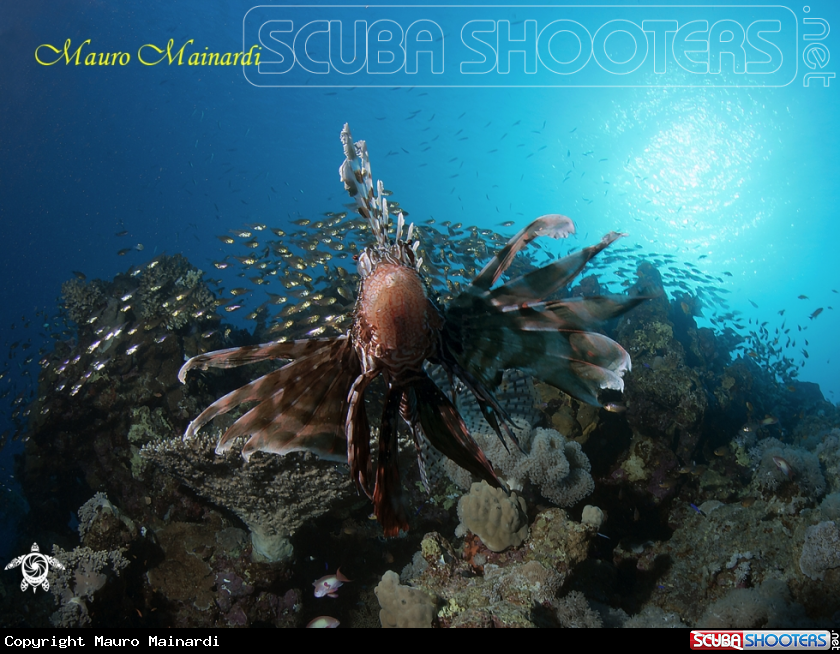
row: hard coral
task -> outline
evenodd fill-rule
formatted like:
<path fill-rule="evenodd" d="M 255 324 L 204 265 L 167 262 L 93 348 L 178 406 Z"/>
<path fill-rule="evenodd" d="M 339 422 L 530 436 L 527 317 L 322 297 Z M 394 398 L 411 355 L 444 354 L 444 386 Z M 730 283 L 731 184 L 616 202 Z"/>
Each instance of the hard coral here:
<path fill-rule="evenodd" d="M 427 594 L 420 590 L 401 585 L 399 577 L 394 571 L 387 571 L 374 591 L 381 607 L 380 620 L 383 628 L 430 628 L 435 615 L 435 604 Z"/>
<path fill-rule="evenodd" d="M 817 500 L 826 493 L 826 482 L 821 470 L 818 455 L 803 449 L 785 444 L 773 437 L 760 440 L 748 453 L 755 468 L 754 481 L 762 490 L 775 492 L 789 482 L 794 482 L 803 494 Z M 790 470 L 789 478 L 773 459 L 784 459 Z"/>
<path fill-rule="evenodd" d="M 512 626 L 531 627 L 538 622 L 551 623 L 550 612 L 556 594 L 568 578 L 573 568 L 585 560 L 590 542 L 595 534 L 595 527 L 571 521 L 562 509 L 551 508 L 538 514 L 528 539 L 519 546 L 498 554 L 481 547 L 477 554 L 474 546 L 465 547 L 464 556 L 460 556 L 445 539 L 436 533 L 426 534 L 412 564 L 403 570 L 402 580 L 438 598 L 441 607 L 437 613 L 441 626 L 462 627 Z"/>
<path fill-rule="evenodd" d="M 48 576 L 51 591 L 59 608 L 53 615 L 51 621 L 54 626 L 67 627 L 78 627 L 92 624 L 90 610 L 98 593 L 112 579 L 119 576 L 121 571 L 129 564 L 121 550 L 105 551 L 95 551 L 87 547 L 77 547 L 68 552 L 57 546 L 53 546 L 53 556 L 63 564 L 63 569 L 51 567 Z"/>
<path fill-rule="evenodd" d="M 104 492 L 98 492 L 79 509 L 79 534 L 83 544 L 94 549 L 110 549 L 129 545 L 137 536 L 139 532 L 138 528 L 131 518 L 111 503 Z"/>
<path fill-rule="evenodd" d="M 564 581 L 572 569 L 587 558 L 590 543 L 597 531 L 594 525 L 575 522 L 569 518 L 567 513 L 561 509 L 552 508 L 539 513 L 533 523 L 525 557 L 528 560 L 536 560 L 558 572 Z"/>
<path fill-rule="evenodd" d="M 318 460 L 314 455 L 295 453 L 284 456 L 257 453 L 247 463 L 234 451 L 216 456 L 215 445 L 219 437 L 218 431 L 207 429 L 187 441 L 177 438 L 153 441 L 143 447 L 141 455 L 184 483 L 200 495 L 233 512 L 250 528 L 253 547 L 266 561 L 277 561 L 291 558 L 292 551 L 289 539 L 294 532 L 307 521 L 325 513 L 339 501 L 352 499 L 351 482 L 346 474 L 336 469 L 336 464 Z"/>
<path fill-rule="evenodd" d="M 827 570 L 840 567 L 840 529 L 835 521 L 826 521 L 810 527 L 806 531 L 805 541 L 799 563 L 802 573 L 814 580 L 823 580 Z"/>
<path fill-rule="evenodd" d="M 88 320 L 92 314 L 104 305 L 105 297 L 98 280 L 88 283 L 75 278 L 62 283 L 62 296 L 65 308 L 71 320 L 79 324 Z"/>
<path fill-rule="evenodd" d="M 458 504 L 458 515 L 461 521 L 455 534 L 463 535 L 467 529 L 479 536 L 488 548 L 495 552 L 500 552 L 512 546 L 519 546 L 528 535 L 528 525 L 525 501 L 514 493 L 508 497 L 502 489 L 490 487 L 485 481 L 473 483 L 469 494 L 462 497 Z"/>
<path fill-rule="evenodd" d="M 201 279 L 203 273 L 189 263 L 187 259 L 179 254 L 172 256 L 162 255 L 145 266 L 140 276 L 138 293 L 139 303 L 139 312 L 142 318 L 148 320 L 160 319 L 168 330 L 177 330 L 184 326 L 198 313 L 204 311 L 210 316 L 215 308 L 213 295 Z"/>

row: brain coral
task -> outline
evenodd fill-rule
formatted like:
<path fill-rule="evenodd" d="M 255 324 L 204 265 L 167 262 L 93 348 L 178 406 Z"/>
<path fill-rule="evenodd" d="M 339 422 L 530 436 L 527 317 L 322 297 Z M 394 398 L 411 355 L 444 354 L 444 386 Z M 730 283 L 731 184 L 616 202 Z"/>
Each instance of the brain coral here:
<path fill-rule="evenodd" d="M 458 504 L 458 515 L 461 522 L 455 534 L 463 535 L 467 529 L 478 536 L 491 551 L 500 552 L 509 547 L 520 545 L 528 535 L 528 525 L 525 501 L 514 493 L 508 497 L 502 489 L 490 487 L 485 481 L 473 483 L 469 494 L 462 497 Z"/>

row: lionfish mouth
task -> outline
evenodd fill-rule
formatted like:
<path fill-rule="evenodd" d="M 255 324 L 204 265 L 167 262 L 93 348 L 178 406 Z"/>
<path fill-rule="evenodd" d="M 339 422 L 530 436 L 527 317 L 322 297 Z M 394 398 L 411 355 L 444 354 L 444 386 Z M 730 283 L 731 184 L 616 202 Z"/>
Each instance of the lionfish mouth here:
<path fill-rule="evenodd" d="M 431 446 L 469 472 L 495 486 L 502 486 L 491 465 L 471 436 L 455 406 L 425 372 L 427 362 L 441 366 L 450 380 L 456 378 L 473 394 L 486 421 L 502 441 L 509 437 L 515 444 L 511 420 L 492 392 L 505 369 L 518 369 L 585 402 L 599 406 L 600 389 L 623 390 L 623 373 L 630 368 L 630 357 L 620 345 L 592 329 L 638 305 L 645 298 L 613 295 L 555 300 L 546 299 L 569 284 L 583 269 L 589 260 L 624 234 L 610 232 L 598 243 L 494 287 L 521 249 L 538 237 L 564 238 L 575 231 L 572 220 L 556 213 L 539 217 L 514 236 L 462 292 L 443 305 L 429 296 L 412 224 L 407 227 L 400 212 L 392 239 L 389 204 L 381 181 L 374 187 L 365 141 L 354 142 L 347 124 L 340 134 L 346 158 L 340 168 L 341 179 L 376 240 L 358 256 L 358 271 L 361 279 L 349 332 L 338 337 L 275 342 L 210 352 L 189 359 L 178 373 L 182 383 L 190 369 L 229 368 L 269 359 L 288 360 L 287 364 L 216 400 L 191 423 L 183 436 L 188 439 L 212 419 L 245 403 L 257 402 L 222 435 L 215 451 L 226 452 L 238 437 L 248 437 L 241 451 L 246 460 L 255 450 L 283 455 L 306 450 L 326 459 L 348 463 L 356 486 L 370 497 L 386 537 L 408 529 L 397 463 L 399 421 L 403 420 L 415 442 L 421 474 L 425 483 L 422 451 Z M 380 421 L 375 474 L 372 465 L 366 391 L 375 379 L 382 378 L 386 389 Z"/>

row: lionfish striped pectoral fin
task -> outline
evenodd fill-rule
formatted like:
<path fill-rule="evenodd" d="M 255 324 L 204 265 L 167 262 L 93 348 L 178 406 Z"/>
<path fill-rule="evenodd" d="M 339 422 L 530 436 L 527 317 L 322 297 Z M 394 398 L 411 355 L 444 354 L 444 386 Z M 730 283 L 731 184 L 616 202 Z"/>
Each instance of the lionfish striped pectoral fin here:
<path fill-rule="evenodd" d="M 571 332 L 562 339 L 555 340 L 547 349 L 545 357 L 522 369 L 538 378 L 566 392 L 580 400 L 597 406 L 601 404 L 598 398 L 599 391 L 606 389 L 624 391 L 623 373 L 631 369 L 631 361 L 627 352 L 616 342 L 603 335 L 592 332 Z"/>
<path fill-rule="evenodd" d="M 310 451 L 325 459 L 342 462 L 346 460 L 345 422 L 348 406 L 347 392 L 360 371 L 360 364 L 346 337 L 319 340 L 320 348 L 226 395 L 212 404 L 193 421 L 185 434 L 185 438 L 190 437 L 207 422 L 245 402 L 255 401 L 259 403 L 241 416 L 221 437 L 216 449 L 220 453 L 230 448 L 237 437 L 250 436 L 241 453 L 247 459 L 256 450 L 284 455 L 294 451 Z"/>
<path fill-rule="evenodd" d="M 489 288 L 509 264 L 514 254 L 536 236 L 558 230 L 562 235 L 564 223 L 561 216 L 548 216 L 537 220 L 519 233 L 485 268 L 470 288 L 452 301 L 447 309 L 445 341 L 460 366 L 486 385 L 493 385 L 505 369 L 516 368 L 558 388 L 587 403 L 600 406 L 598 395 L 601 389 L 623 390 L 623 373 L 630 368 L 630 357 L 622 347 L 607 337 L 594 332 L 605 321 L 622 314 L 648 298 L 623 296 L 590 297 L 544 301 L 569 283 L 581 272 L 588 261 L 623 235 L 615 232 L 605 235 L 599 243 L 512 280 L 493 290 Z"/>
<path fill-rule="evenodd" d="M 557 388 L 586 403 L 600 405 L 598 394 L 601 389 L 623 390 L 622 374 L 630 368 L 630 357 L 622 347 L 605 336 L 593 332 L 571 331 L 550 333 L 521 331 L 514 329 L 488 329 L 472 336 L 469 348 L 464 352 L 463 365 L 470 370 L 476 370 L 487 377 L 485 383 L 492 383 L 493 375 L 506 369 L 515 368 Z"/>
<path fill-rule="evenodd" d="M 374 511 L 386 537 L 398 536 L 400 530 L 408 532 L 409 527 L 402 498 L 401 483 L 397 459 L 399 454 L 397 431 L 400 403 L 404 392 L 399 388 L 389 386 L 385 400 L 379 432 L 379 446 L 375 486 L 373 494 Z"/>
<path fill-rule="evenodd" d="M 600 252 L 618 239 L 627 235 L 617 232 L 610 232 L 597 244 L 587 247 L 508 282 L 489 293 L 490 301 L 497 306 L 522 305 L 528 303 L 539 302 L 567 285 L 582 271 L 588 262 Z"/>
<path fill-rule="evenodd" d="M 181 383 L 186 383 L 186 373 L 193 369 L 205 370 L 212 367 L 223 368 L 227 369 L 270 359 L 297 359 L 311 354 L 331 343 L 335 339 L 309 339 L 286 342 L 271 342 L 263 344 L 224 349 L 195 356 L 190 359 L 183 365 L 178 374 L 178 378 Z"/>
<path fill-rule="evenodd" d="M 372 477 L 370 450 L 370 428 L 365 405 L 364 394 L 367 387 L 381 372 L 377 369 L 373 369 L 357 377 L 352 384 L 348 396 L 348 409 L 346 417 L 345 432 L 347 443 L 347 458 L 350 469 L 350 475 L 357 487 L 373 501 L 373 492 L 370 484 Z"/>
<path fill-rule="evenodd" d="M 441 390 L 425 374 L 413 381 L 408 391 L 411 422 L 417 421 L 425 437 L 434 448 L 466 470 L 496 487 L 502 486 L 491 465 L 480 448 L 473 439 L 457 409 Z"/>
<path fill-rule="evenodd" d="M 575 232 L 574 222 L 568 217 L 558 214 L 549 214 L 537 218 L 510 239 L 503 249 L 485 266 L 472 282 L 471 285 L 476 288 L 486 290 L 490 288 L 508 268 L 516 254 L 529 243 L 539 236 L 548 236 L 552 238 L 566 238 Z"/>

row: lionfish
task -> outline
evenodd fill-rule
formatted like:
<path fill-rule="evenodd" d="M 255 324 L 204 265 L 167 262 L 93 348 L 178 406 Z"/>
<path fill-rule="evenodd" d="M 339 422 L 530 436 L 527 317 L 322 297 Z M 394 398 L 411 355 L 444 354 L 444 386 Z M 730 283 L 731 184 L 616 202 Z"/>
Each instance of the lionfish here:
<path fill-rule="evenodd" d="M 492 394 L 505 369 L 517 369 L 588 403 L 599 406 L 598 394 L 601 389 L 623 390 L 623 373 L 631 367 L 630 357 L 620 345 L 590 328 L 625 312 L 642 301 L 642 297 L 606 296 L 545 300 L 577 277 L 589 260 L 624 234 L 610 232 L 598 243 L 492 288 L 522 248 L 539 236 L 563 238 L 575 232 L 572 220 L 557 213 L 540 217 L 516 234 L 464 289 L 444 307 L 438 305 L 421 273 L 422 259 L 418 254 L 419 241 L 412 239 L 414 227 L 399 212 L 393 239 L 389 236 L 391 220 L 383 182 L 374 185 L 365 141 L 354 142 L 347 124 L 340 133 L 345 157 L 339 173 L 346 190 L 356 201 L 358 213 L 368 221 L 376 242 L 356 256 L 360 283 L 348 333 L 332 338 L 315 338 L 226 349 L 195 356 L 185 363 L 178 376 L 182 383 L 189 369 L 228 368 L 269 359 L 290 360 L 285 365 L 216 400 L 190 424 L 183 438 L 189 438 L 212 419 L 246 402 L 257 402 L 227 429 L 217 444 L 216 453 L 227 451 L 238 437 L 249 437 L 241 452 L 247 460 L 255 450 L 283 455 L 296 451 L 311 451 L 322 458 L 349 464 L 351 479 L 371 500 L 386 537 L 409 529 L 400 491 L 397 430 L 400 416 L 410 429 L 423 472 L 423 453 L 430 446 L 491 485 L 505 488 L 469 432 L 453 401 L 427 375 L 427 363 L 440 366 L 451 382 L 456 379 L 474 396 L 483 416 L 504 444 L 503 433 L 515 443 L 511 418 Z M 374 379 L 383 378 L 385 391 L 379 427 L 375 476 L 371 460 L 371 429 L 364 397 Z"/>

